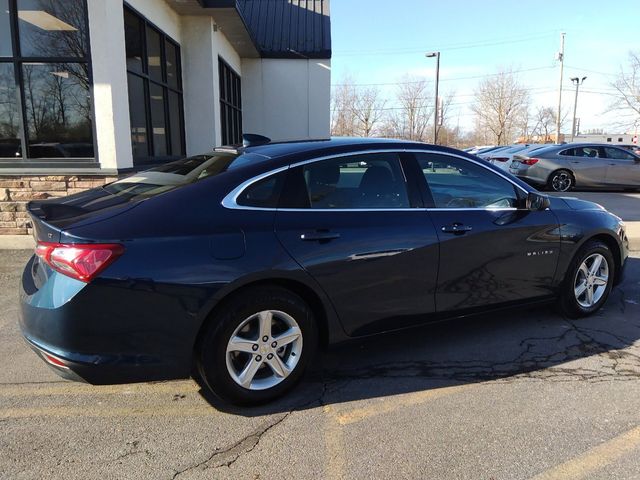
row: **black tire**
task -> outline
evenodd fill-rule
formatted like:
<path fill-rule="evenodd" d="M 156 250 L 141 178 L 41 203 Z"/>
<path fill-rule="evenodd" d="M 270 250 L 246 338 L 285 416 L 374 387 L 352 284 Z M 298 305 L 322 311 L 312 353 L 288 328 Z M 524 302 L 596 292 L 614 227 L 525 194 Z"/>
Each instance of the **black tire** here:
<path fill-rule="evenodd" d="M 317 348 L 318 338 L 318 330 L 311 310 L 304 300 L 289 290 L 276 286 L 261 286 L 244 291 L 230 299 L 223 307 L 208 323 L 197 347 L 196 358 L 198 375 L 206 387 L 216 396 L 224 401 L 238 405 L 249 406 L 262 404 L 273 400 L 290 390 L 301 378 L 305 369 L 312 359 Z M 301 331 L 302 347 L 296 364 L 288 375 L 276 385 L 262 390 L 253 390 L 242 386 L 234 380 L 227 366 L 227 344 L 237 328 L 248 318 L 260 312 L 271 310 L 281 311 L 293 318 Z M 261 352 L 254 354 L 247 353 L 249 361 Z M 264 368 L 270 369 L 267 373 L 275 374 L 265 362 Z M 256 342 L 261 342 L 259 337 Z"/>
<path fill-rule="evenodd" d="M 615 274 L 616 265 L 612 254 L 609 248 L 605 243 L 595 240 L 590 240 L 580 249 L 571 262 L 567 271 L 560 291 L 559 306 L 562 313 L 570 318 L 578 318 L 590 315 L 599 310 L 606 301 L 611 291 Z M 602 293 L 601 297 L 590 307 L 583 306 L 576 297 L 575 288 L 578 277 L 580 267 L 586 260 L 595 254 L 600 254 L 607 263 L 608 271 L 608 282 Z"/>
<path fill-rule="evenodd" d="M 571 171 L 565 169 L 561 169 L 552 173 L 549 177 L 547 183 L 547 188 L 552 191 L 561 192 L 567 192 L 575 187 L 575 178 Z"/>

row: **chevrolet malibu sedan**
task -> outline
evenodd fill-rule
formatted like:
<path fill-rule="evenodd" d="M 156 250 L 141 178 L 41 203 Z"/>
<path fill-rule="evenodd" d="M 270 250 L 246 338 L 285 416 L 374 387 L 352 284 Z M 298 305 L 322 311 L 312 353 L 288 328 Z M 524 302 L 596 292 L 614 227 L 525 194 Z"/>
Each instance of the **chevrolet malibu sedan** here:
<path fill-rule="evenodd" d="M 598 311 L 621 276 L 629 247 L 622 220 L 595 204 L 571 198 L 547 198 L 516 178 L 474 156 L 452 149 L 419 143 L 374 139 L 348 139 L 279 143 L 253 137 L 244 147 L 229 147 L 161 166 L 81 194 L 28 204 L 38 246 L 23 273 L 20 291 L 22 333 L 35 352 L 63 377 L 100 384 L 194 377 L 206 388 L 225 401 L 248 405 L 269 401 L 292 388 L 312 360 L 317 347 L 448 318 L 556 299 L 563 313 L 574 318 Z"/>
<path fill-rule="evenodd" d="M 601 144 L 566 144 L 562 145 L 554 145 L 515 155 L 509 169 L 510 173 L 519 177 L 524 181 L 559 192 L 565 192 L 575 188 L 640 189 L 640 157 L 625 148 Z"/>

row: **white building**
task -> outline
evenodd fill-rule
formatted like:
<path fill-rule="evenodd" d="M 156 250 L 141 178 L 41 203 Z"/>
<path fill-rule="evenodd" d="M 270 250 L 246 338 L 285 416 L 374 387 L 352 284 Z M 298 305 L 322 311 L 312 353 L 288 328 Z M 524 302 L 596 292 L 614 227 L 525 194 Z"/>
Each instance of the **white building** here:
<path fill-rule="evenodd" d="M 603 134 L 580 134 L 575 136 L 574 140 L 575 142 L 592 143 L 607 143 L 625 145 L 638 144 L 638 135 L 625 133 L 621 134 L 601 133 Z"/>
<path fill-rule="evenodd" d="M 240 143 L 242 132 L 262 134 L 275 140 L 329 137 L 330 73 L 331 40 L 328 0 L 123 0 L 0 0 L 0 234 L 27 234 L 26 200 L 63 195 L 106 182 L 115 176 L 152 165 L 211 150 L 214 145 Z"/>

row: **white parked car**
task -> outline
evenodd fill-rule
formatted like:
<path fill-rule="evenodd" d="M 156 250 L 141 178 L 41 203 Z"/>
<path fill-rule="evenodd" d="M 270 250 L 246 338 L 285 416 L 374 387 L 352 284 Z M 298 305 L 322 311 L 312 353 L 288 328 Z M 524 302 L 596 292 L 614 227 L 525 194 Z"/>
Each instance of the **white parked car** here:
<path fill-rule="evenodd" d="M 490 152 L 490 154 L 485 158 L 491 163 L 508 172 L 513 159 L 514 155 L 526 154 L 544 146 L 543 144 L 517 144 L 519 145 L 514 145 L 507 149 L 495 152 Z"/>

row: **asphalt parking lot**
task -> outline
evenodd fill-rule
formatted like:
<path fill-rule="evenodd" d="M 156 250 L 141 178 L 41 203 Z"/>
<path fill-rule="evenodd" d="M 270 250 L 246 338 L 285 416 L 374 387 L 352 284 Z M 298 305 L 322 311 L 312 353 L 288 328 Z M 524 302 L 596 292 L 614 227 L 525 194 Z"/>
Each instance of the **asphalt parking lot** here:
<path fill-rule="evenodd" d="M 625 282 L 614 290 L 604 309 L 593 317 L 571 322 L 548 307 L 508 312 L 487 317 L 461 320 L 383 336 L 323 353 L 301 385 L 284 400 L 256 409 L 233 409 L 204 398 L 196 384 L 190 380 L 129 385 L 95 387 L 61 380 L 21 341 L 16 322 L 17 307 L 15 290 L 23 264 L 31 252 L 0 250 L 0 402 L 0 478 L 15 479 L 48 478 L 152 478 L 156 479 L 227 478 L 241 479 L 302 478 L 439 478 L 509 479 L 640 478 L 640 252 L 630 258 Z"/>

